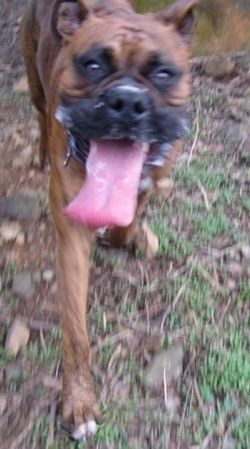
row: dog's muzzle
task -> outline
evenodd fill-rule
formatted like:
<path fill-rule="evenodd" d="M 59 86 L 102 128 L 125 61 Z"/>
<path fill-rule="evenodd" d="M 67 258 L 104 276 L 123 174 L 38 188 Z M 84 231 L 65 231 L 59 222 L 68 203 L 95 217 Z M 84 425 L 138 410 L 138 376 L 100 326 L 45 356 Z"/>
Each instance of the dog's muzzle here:
<path fill-rule="evenodd" d="M 125 122 L 129 124 L 138 124 L 143 121 L 147 119 L 150 109 L 150 98 L 147 89 L 143 89 L 135 86 L 129 85 L 121 85 L 110 88 L 106 91 L 103 98 L 103 103 L 111 119 L 120 121 Z"/>

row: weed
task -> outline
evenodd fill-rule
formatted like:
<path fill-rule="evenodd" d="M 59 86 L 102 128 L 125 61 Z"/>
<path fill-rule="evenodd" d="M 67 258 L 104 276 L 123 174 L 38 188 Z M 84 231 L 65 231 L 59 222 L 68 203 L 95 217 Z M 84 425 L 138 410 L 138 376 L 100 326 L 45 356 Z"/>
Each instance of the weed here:
<path fill-rule="evenodd" d="M 250 391 L 250 357 L 245 336 L 240 329 L 233 329 L 225 332 L 222 339 L 211 342 L 206 358 L 200 362 L 199 372 L 200 386 L 201 393 L 205 401 L 207 394 L 222 398 L 235 397 L 239 395 L 246 398 L 249 397 Z"/>
<path fill-rule="evenodd" d="M 1 292 L 9 288 L 11 284 L 13 276 L 13 275 L 17 273 L 19 269 L 17 265 L 13 263 L 8 263 L 4 268 L 2 276 L 2 279 Z"/>
<path fill-rule="evenodd" d="M 188 257 L 193 251 L 193 247 L 190 241 L 183 239 L 173 226 L 172 227 L 170 222 L 169 224 L 168 215 L 171 216 L 168 212 L 167 207 L 161 209 L 157 215 L 157 217 L 150 220 L 150 224 L 154 233 L 159 237 L 159 245 L 158 252 L 159 256 L 169 255 L 167 257 L 177 260 L 184 257 Z"/>
<path fill-rule="evenodd" d="M 248 410 L 243 411 L 241 415 L 237 418 L 236 419 L 231 427 L 232 427 L 232 435 L 235 440 L 237 440 L 237 449 L 245 449 L 250 447 L 250 409 L 246 409 Z"/>
<path fill-rule="evenodd" d="M 24 352 L 24 356 L 31 361 L 36 364 L 40 364 L 49 371 L 53 371 L 54 368 L 60 358 L 59 349 L 59 343 L 55 340 L 55 336 L 53 336 L 52 340 L 45 343 L 43 347 L 40 347 L 38 341 L 31 341 L 27 347 Z"/>
<path fill-rule="evenodd" d="M 247 212 L 250 212 L 250 200 L 249 196 L 244 196 L 242 199 L 242 205 L 243 209 Z"/>
<path fill-rule="evenodd" d="M 0 368 L 2 368 L 4 369 L 9 362 L 13 360 L 14 360 L 15 357 L 10 353 L 6 352 L 2 345 L 0 345 Z"/>

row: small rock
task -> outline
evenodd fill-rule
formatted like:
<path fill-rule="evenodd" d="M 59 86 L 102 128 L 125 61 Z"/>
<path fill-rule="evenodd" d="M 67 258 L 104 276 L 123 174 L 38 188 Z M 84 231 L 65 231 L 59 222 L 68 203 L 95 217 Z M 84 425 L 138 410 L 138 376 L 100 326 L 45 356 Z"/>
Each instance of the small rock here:
<path fill-rule="evenodd" d="M 51 294 L 54 295 L 57 293 L 57 284 L 55 281 L 52 285 L 51 290 Z"/>
<path fill-rule="evenodd" d="M 207 154 L 224 154 L 225 152 L 225 146 L 221 143 L 216 143 L 218 144 L 213 144 L 207 145 L 203 147 L 203 152 L 205 152 Z"/>
<path fill-rule="evenodd" d="M 162 178 L 156 182 L 156 192 L 161 198 L 166 199 L 170 197 L 173 191 L 174 187 L 174 183 L 172 179 L 166 178 Z"/>
<path fill-rule="evenodd" d="M 41 223 L 39 227 L 39 230 L 42 232 L 46 231 L 46 223 Z"/>
<path fill-rule="evenodd" d="M 7 197 L 0 199 L 0 215 L 5 216 L 9 218 L 20 220 L 36 220 L 41 216 L 42 210 L 40 196 L 40 194 L 34 191 L 28 190 L 30 191 L 21 191 L 15 192 L 11 194 Z"/>
<path fill-rule="evenodd" d="M 145 223 L 140 227 L 138 227 L 135 233 L 134 238 L 134 242 L 136 249 L 141 250 L 146 258 L 149 259 L 155 257 L 157 253 L 159 244 L 158 239 L 158 237 L 154 234 L 146 223 Z"/>
<path fill-rule="evenodd" d="M 167 379 L 177 379 L 181 375 L 182 371 L 182 367 L 184 352 L 182 346 L 176 345 L 160 352 L 154 356 L 152 360 L 146 369 L 146 380 L 149 385 L 153 387 L 163 382 L 164 372 Z"/>
<path fill-rule="evenodd" d="M 168 392 L 165 405 L 167 410 L 169 413 L 173 413 L 179 408 L 181 404 L 180 397 L 173 392 Z"/>
<path fill-rule="evenodd" d="M 14 131 L 16 127 L 16 124 L 12 125 L 10 125 L 5 127 L 5 128 L 0 130 L 0 139 L 1 141 L 8 140 L 10 138 L 12 138 Z"/>
<path fill-rule="evenodd" d="M 38 127 L 33 127 L 35 128 L 30 129 L 30 137 L 35 141 L 39 140 L 40 136 L 40 131 Z M 38 154 L 37 152 L 36 154 Z"/>
<path fill-rule="evenodd" d="M 7 396 L 3 394 L 1 394 L 0 397 L 0 417 L 2 416 L 5 410 L 7 403 Z"/>
<path fill-rule="evenodd" d="M 127 377 L 117 381 L 114 386 L 112 392 L 112 398 L 115 402 L 116 401 L 123 398 L 124 399 L 125 399 L 129 396 L 130 386 L 129 378 Z"/>
<path fill-rule="evenodd" d="M 229 143 L 235 144 L 239 144 L 247 140 L 248 134 L 248 132 L 246 126 L 242 123 L 235 123 L 231 121 L 222 127 L 222 132 Z"/>
<path fill-rule="evenodd" d="M 26 237 L 28 244 L 29 242 L 29 244 L 33 242 L 34 237 L 34 233 L 32 229 L 30 232 L 29 230 Z"/>
<path fill-rule="evenodd" d="M 243 246 L 241 249 L 242 256 L 243 258 L 246 262 L 250 262 L 250 246 Z"/>
<path fill-rule="evenodd" d="M 25 147 L 27 148 L 22 149 L 22 150 L 13 161 L 12 164 L 13 168 L 18 169 L 23 168 L 27 168 L 31 166 L 33 153 L 32 151 L 32 147 L 30 146 Z"/>
<path fill-rule="evenodd" d="M 12 287 L 11 289 L 13 293 L 27 300 L 31 299 L 35 292 L 35 287 L 33 283 L 31 273 L 25 272 L 18 274 L 14 274 L 13 278 Z"/>
<path fill-rule="evenodd" d="M 22 147 L 24 146 L 26 141 L 25 140 L 25 139 L 20 132 L 16 131 L 15 131 L 12 136 L 12 140 L 14 144 L 14 146 L 15 148 Z"/>
<path fill-rule="evenodd" d="M 230 433 L 228 434 L 224 437 L 224 438 L 222 446 L 222 449 L 236 449 L 236 442 L 232 437 Z"/>
<path fill-rule="evenodd" d="M 34 284 L 39 285 L 41 283 L 42 277 L 41 273 L 40 272 L 37 272 L 33 273 L 32 279 L 34 283 Z"/>
<path fill-rule="evenodd" d="M 21 93 L 23 94 L 28 92 L 28 84 L 27 77 L 22 77 L 18 82 L 14 84 L 13 89 L 16 92 Z"/>
<path fill-rule="evenodd" d="M 203 70 L 206 75 L 211 76 L 217 78 L 221 78 L 227 75 L 231 74 L 234 68 L 234 64 L 232 60 L 227 56 L 223 55 L 216 55 L 212 56 L 205 62 L 203 66 Z"/>
<path fill-rule="evenodd" d="M 7 384 L 8 384 L 13 381 L 18 381 L 22 379 L 23 377 L 23 369 L 20 363 L 15 361 L 8 363 L 8 364 L 5 369 L 5 380 Z"/>
<path fill-rule="evenodd" d="M 29 339 L 30 335 L 30 331 L 26 324 L 18 320 L 15 320 L 9 329 L 7 335 L 5 345 L 5 350 L 15 356 L 18 354 L 19 350 L 23 349 L 27 346 Z"/>
<path fill-rule="evenodd" d="M 237 286 L 237 284 L 235 280 L 231 278 L 228 278 L 226 281 L 226 285 L 229 290 L 232 291 L 236 290 Z"/>
<path fill-rule="evenodd" d="M 20 394 L 15 394 L 11 396 L 11 402 L 14 408 L 16 409 L 20 407 L 23 402 L 23 396 Z M 23 366 L 25 362 L 25 360 L 23 364 L 22 362 L 22 366 Z"/>
<path fill-rule="evenodd" d="M 235 106 L 232 106 L 230 110 L 230 115 L 235 121 L 240 122 L 241 122 L 244 116 L 244 112 L 239 108 Z"/>
<path fill-rule="evenodd" d="M 236 65 L 240 67 L 242 69 L 247 71 L 250 70 L 250 58 L 249 54 L 244 52 L 244 54 L 242 55 L 237 55 L 236 58 Z"/>
<path fill-rule="evenodd" d="M 25 236 L 24 232 L 20 232 L 17 236 L 15 242 L 18 246 L 23 247 L 25 244 Z"/>
<path fill-rule="evenodd" d="M 39 158 L 39 153 L 35 153 L 33 156 L 32 165 L 37 168 L 40 168 L 41 167 L 40 156 Z"/>
<path fill-rule="evenodd" d="M 242 274 L 243 269 L 241 264 L 237 262 L 229 262 L 227 266 L 227 272 L 234 276 L 238 277 L 239 276 Z"/>
<path fill-rule="evenodd" d="M 133 437 L 129 437 L 129 439 L 127 441 L 128 446 L 126 447 L 133 448 L 137 448 L 141 447 L 141 440 L 138 438 L 131 436 Z M 108 446 L 104 446 L 106 447 L 102 449 L 108 449 Z"/>
<path fill-rule="evenodd" d="M 17 237 L 21 230 L 21 225 L 17 222 L 5 222 L 7 223 L 3 223 L 0 228 L 0 236 L 1 240 L 7 243 L 11 241 L 15 241 Z"/>
<path fill-rule="evenodd" d="M 44 271 L 42 277 L 43 281 L 47 282 L 47 283 L 51 282 L 51 281 L 53 278 L 54 274 L 53 270 L 48 269 Z"/>
<path fill-rule="evenodd" d="M 37 172 L 33 169 L 29 170 L 29 171 L 28 175 L 29 179 L 33 179 L 35 177 L 36 173 Z"/>

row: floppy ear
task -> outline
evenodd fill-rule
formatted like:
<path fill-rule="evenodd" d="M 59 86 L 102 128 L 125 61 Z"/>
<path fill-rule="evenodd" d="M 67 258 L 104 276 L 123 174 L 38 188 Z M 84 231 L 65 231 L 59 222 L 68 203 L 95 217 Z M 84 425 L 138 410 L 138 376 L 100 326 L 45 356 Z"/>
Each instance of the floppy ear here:
<path fill-rule="evenodd" d="M 88 8 L 88 1 L 87 3 L 83 0 L 79 1 L 75 0 L 70 0 L 66 1 L 62 0 L 56 0 L 54 6 L 52 14 L 51 21 L 52 32 L 57 39 L 58 40 L 62 38 L 69 40 L 76 30 L 76 29 L 80 27 L 83 21 L 87 16 L 89 11 Z"/>
<path fill-rule="evenodd" d="M 199 2 L 199 0 L 178 0 L 168 6 L 162 11 L 156 14 L 156 18 L 162 22 L 166 24 L 173 24 L 178 32 L 183 36 L 184 40 L 188 43 L 190 43 L 192 33 L 194 29 L 195 24 L 195 20 L 194 16 L 193 9 Z"/>
<path fill-rule="evenodd" d="M 62 38 L 67 41 L 81 25 L 90 13 L 91 14 L 102 17 L 111 13 L 119 9 L 133 11 L 132 7 L 128 4 L 126 0 L 109 0 L 54 0 L 54 5 L 51 18 L 51 27 L 53 35 L 59 40 Z"/>

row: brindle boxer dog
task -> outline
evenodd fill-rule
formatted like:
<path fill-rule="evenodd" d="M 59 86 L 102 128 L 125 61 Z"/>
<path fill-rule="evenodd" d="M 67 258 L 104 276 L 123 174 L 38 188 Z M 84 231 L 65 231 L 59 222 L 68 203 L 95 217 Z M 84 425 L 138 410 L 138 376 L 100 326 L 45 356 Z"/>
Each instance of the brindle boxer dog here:
<path fill-rule="evenodd" d="M 21 24 L 21 36 L 32 101 L 38 111 L 38 117 L 41 134 L 40 147 L 40 158 L 43 165 L 48 154 L 50 165 L 50 206 L 57 231 L 58 253 L 57 272 L 59 304 L 63 345 L 63 385 L 62 406 L 63 420 L 74 439 L 84 439 L 96 432 L 99 411 L 89 366 L 89 345 L 86 324 L 86 310 L 90 251 L 96 228 L 107 227 L 106 237 L 110 243 L 116 246 L 128 245 L 132 241 L 137 219 L 157 180 L 169 173 L 178 153 L 180 140 L 187 131 L 187 122 L 185 108 L 190 89 L 189 63 L 189 48 L 194 23 L 192 10 L 199 0 L 178 0 L 159 13 L 137 14 L 125 0 L 32 0 Z"/>

